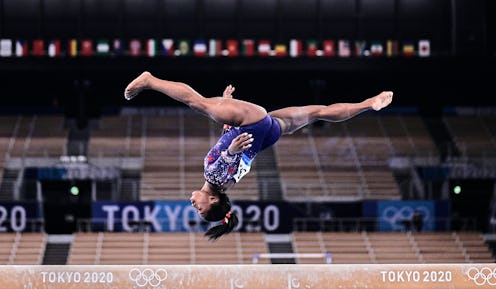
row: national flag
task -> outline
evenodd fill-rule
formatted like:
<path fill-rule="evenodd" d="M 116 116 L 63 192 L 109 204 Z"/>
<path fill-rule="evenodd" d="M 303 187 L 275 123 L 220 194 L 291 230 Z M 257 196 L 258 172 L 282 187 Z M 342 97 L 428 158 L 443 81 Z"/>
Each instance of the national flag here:
<path fill-rule="evenodd" d="M 381 42 L 379 41 L 372 41 L 371 44 L 370 48 L 370 52 L 372 57 L 378 57 L 383 55 L 383 47 Z"/>
<path fill-rule="evenodd" d="M 75 39 L 70 39 L 68 42 L 68 52 L 69 56 L 74 57 L 76 57 L 78 54 L 78 41 Z"/>
<path fill-rule="evenodd" d="M 180 39 L 178 43 L 178 48 L 175 53 L 175 54 L 179 56 L 186 56 L 190 55 L 191 51 L 190 50 L 190 44 L 189 40 L 184 39 Z"/>
<path fill-rule="evenodd" d="M 323 55 L 329 57 L 331 57 L 335 55 L 335 45 L 334 40 L 323 40 Z"/>
<path fill-rule="evenodd" d="M 366 48 L 366 41 L 361 40 L 357 40 L 356 42 L 355 40 L 355 56 L 360 57 L 364 56 L 368 56 L 369 55 L 369 51 Z"/>
<path fill-rule="evenodd" d="M 94 54 L 93 41 L 94 40 L 88 39 L 83 39 L 81 42 L 81 56 L 91 56 Z"/>
<path fill-rule="evenodd" d="M 429 57 L 430 55 L 430 40 L 419 40 L 418 45 L 418 53 L 419 57 Z"/>
<path fill-rule="evenodd" d="M 386 45 L 386 55 L 389 57 L 393 57 L 397 56 L 399 52 L 398 51 L 398 41 L 394 40 L 387 40 Z"/>
<path fill-rule="evenodd" d="M 196 40 L 194 41 L 193 50 L 194 56 L 199 57 L 205 57 L 207 54 L 207 45 L 205 40 Z"/>
<path fill-rule="evenodd" d="M 271 52 L 271 45 L 269 40 L 259 40 L 258 45 L 258 55 L 263 57 L 270 56 Z"/>
<path fill-rule="evenodd" d="M 242 42 L 242 55 L 248 57 L 254 56 L 255 52 L 255 41 L 252 39 L 244 39 Z"/>
<path fill-rule="evenodd" d="M 121 39 L 114 39 L 112 45 L 112 54 L 115 56 L 120 56 L 124 54 L 124 50 L 123 43 Z"/>
<path fill-rule="evenodd" d="M 105 56 L 109 55 L 110 51 L 110 45 L 108 40 L 104 39 L 101 39 L 97 41 L 96 49 L 96 53 L 101 56 Z"/>
<path fill-rule="evenodd" d="M 317 56 L 317 52 L 318 48 L 317 45 L 317 41 L 312 39 L 313 40 L 307 40 L 306 45 L 306 55 L 310 57 L 312 57 Z"/>
<path fill-rule="evenodd" d="M 208 49 L 208 55 L 211 57 L 217 57 L 222 55 L 222 41 L 218 39 L 211 39 L 209 40 Z"/>
<path fill-rule="evenodd" d="M 141 45 L 142 45 L 140 40 L 138 39 L 131 39 L 129 43 L 129 55 L 134 57 L 141 56 L 141 49 L 142 49 Z"/>
<path fill-rule="evenodd" d="M 25 40 L 16 40 L 15 50 L 15 54 L 18 58 L 19 57 L 27 56 L 29 52 L 28 51 L 28 42 Z"/>
<path fill-rule="evenodd" d="M 302 41 L 298 39 L 291 39 L 290 42 L 290 56 L 293 57 L 301 57 L 303 48 Z"/>
<path fill-rule="evenodd" d="M 226 41 L 227 55 L 227 56 L 231 57 L 235 57 L 239 56 L 239 45 L 238 40 L 233 39 L 229 39 Z"/>
<path fill-rule="evenodd" d="M 157 48 L 156 41 L 155 39 L 148 39 L 146 42 L 146 55 L 149 57 L 155 57 Z"/>
<path fill-rule="evenodd" d="M 35 56 L 43 56 L 45 55 L 44 46 L 44 41 L 41 39 L 35 39 L 34 41 L 33 39 L 32 55 Z"/>
<path fill-rule="evenodd" d="M 339 46 L 338 55 L 341 57 L 348 57 L 351 55 L 350 44 L 349 40 L 339 40 L 338 45 Z"/>
<path fill-rule="evenodd" d="M 12 40 L 10 39 L 0 39 L 0 57 L 11 57 L 13 48 L 12 45 Z"/>
<path fill-rule="evenodd" d="M 415 48 L 413 42 L 409 41 L 407 41 L 403 43 L 403 49 L 402 47 L 403 56 L 407 57 L 411 57 L 414 56 L 415 52 Z"/>
<path fill-rule="evenodd" d="M 275 44 L 274 51 L 274 55 L 277 57 L 282 57 L 287 56 L 287 48 L 286 44 L 285 44 L 277 43 L 279 44 Z"/>
<path fill-rule="evenodd" d="M 161 50 L 161 54 L 165 56 L 174 56 L 174 40 L 172 39 L 162 39 L 160 46 Z"/>
<path fill-rule="evenodd" d="M 50 40 L 48 46 L 48 53 L 49 57 L 56 57 L 60 56 L 61 47 L 60 42 L 60 40 Z"/>

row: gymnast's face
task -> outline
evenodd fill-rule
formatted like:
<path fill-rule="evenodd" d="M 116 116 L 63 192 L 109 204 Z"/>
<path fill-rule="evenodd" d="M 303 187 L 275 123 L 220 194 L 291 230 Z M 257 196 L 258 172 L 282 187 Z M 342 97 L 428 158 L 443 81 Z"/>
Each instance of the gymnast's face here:
<path fill-rule="evenodd" d="M 193 191 L 192 194 L 191 199 L 190 197 L 191 204 L 197 211 L 200 216 L 203 217 L 206 215 L 210 208 L 212 204 L 219 202 L 219 197 L 214 195 L 212 195 L 205 191 L 199 190 L 195 191 Z"/>

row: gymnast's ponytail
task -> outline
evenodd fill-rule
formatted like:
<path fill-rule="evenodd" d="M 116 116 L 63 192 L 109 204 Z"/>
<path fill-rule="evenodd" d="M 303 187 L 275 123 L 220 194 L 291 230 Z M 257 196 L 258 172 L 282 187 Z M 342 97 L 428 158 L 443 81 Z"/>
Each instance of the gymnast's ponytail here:
<path fill-rule="evenodd" d="M 214 241 L 218 238 L 223 235 L 228 234 L 238 225 L 238 219 L 235 213 L 231 211 L 231 204 L 228 197 L 225 193 L 219 193 L 219 202 L 212 205 L 210 209 L 207 213 L 204 218 L 208 221 L 213 222 L 222 221 L 219 225 L 212 227 L 206 231 L 204 235 L 210 239 L 208 240 Z"/>

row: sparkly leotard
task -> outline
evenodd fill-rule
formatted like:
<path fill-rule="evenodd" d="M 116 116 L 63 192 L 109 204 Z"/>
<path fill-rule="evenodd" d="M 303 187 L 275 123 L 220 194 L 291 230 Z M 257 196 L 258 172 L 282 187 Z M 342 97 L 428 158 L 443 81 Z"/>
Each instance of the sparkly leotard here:
<path fill-rule="evenodd" d="M 222 187 L 233 179 L 236 183 L 250 170 L 251 162 L 259 152 L 272 145 L 278 140 L 281 134 L 281 130 L 278 121 L 273 118 L 268 114 L 265 118 L 253 124 L 239 127 L 231 127 L 227 132 L 222 135 L 206 156 L 204 160 L 204 174 L 206 181 L 215 186 Z M 244 132 L 252 134 L 254 140 L 250 148 L 232 156 L 228 154 L 227 150 L 233 139 Z"/>

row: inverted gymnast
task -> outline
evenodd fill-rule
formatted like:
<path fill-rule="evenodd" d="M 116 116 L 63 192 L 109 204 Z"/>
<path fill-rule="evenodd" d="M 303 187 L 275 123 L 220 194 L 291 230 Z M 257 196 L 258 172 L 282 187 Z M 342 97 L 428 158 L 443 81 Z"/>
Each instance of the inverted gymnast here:
<path fill-rule="evenodd" d="M 275 144 L 280 136 L 292 133 L 301 128 L 318 120 L 333 122 L 345 121 L 363 112 L 370 110 L 378 111 L 390 104 L 394 93 L 390 91 L 384 91 L 375 96 L 356 103 L 337 103 L 329 105 L 313 105 L 294 107 L 288 107 L 268 112 L 261 106 L 231 97 L 235 89 L 232 85 L 226 87 L 222 97 L 214 97 L 206 98 L 185 83 L 159 79 L 146 70 L 131 82 L 127 86 L 124 93 L 125 99 L 130 100 L 144 90 L 152 90 L 157 91 L 187 105 L 191 108 L 219 123 L 224 125 L 224 132 L 218 141 L 210 150 L 204 160 L 204 173 L 205 181 L 201 189 L 194 191 L 190 199 L 192 205 L 203 219 L 210 222 L 222 221 L 220 225 L 210 227 L 204 234 L 210 240 L 214 240 L 225 234 L 230 233 L 238 223 L 238 218 L 231 210 L 231 203 L 225 192 L 235 185 L 250 169 L 251 162 L 259 152 Z"/>

